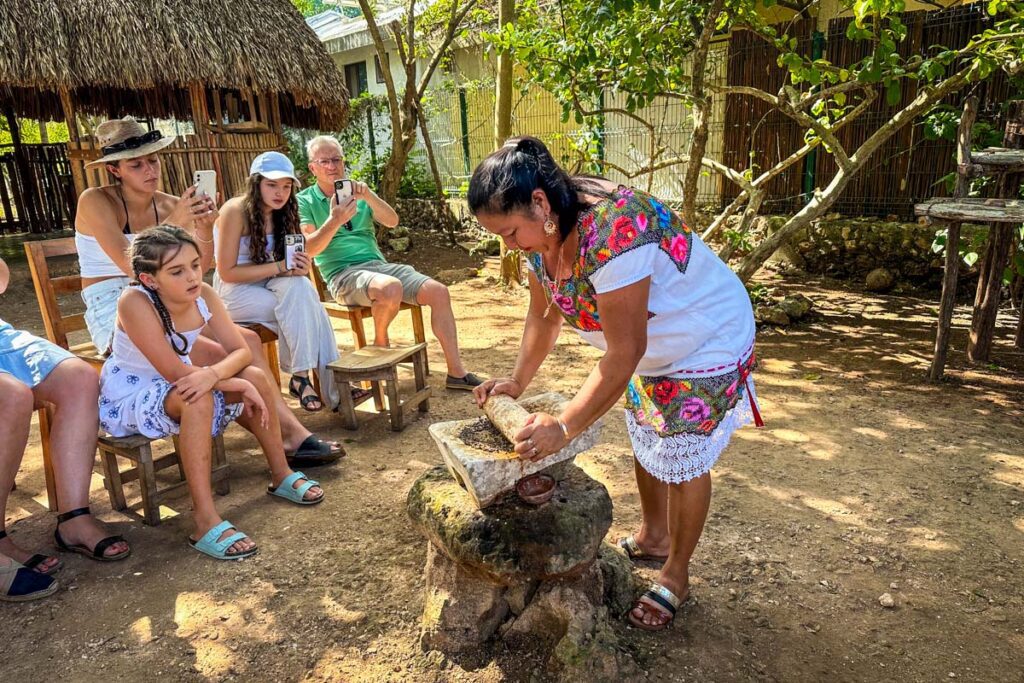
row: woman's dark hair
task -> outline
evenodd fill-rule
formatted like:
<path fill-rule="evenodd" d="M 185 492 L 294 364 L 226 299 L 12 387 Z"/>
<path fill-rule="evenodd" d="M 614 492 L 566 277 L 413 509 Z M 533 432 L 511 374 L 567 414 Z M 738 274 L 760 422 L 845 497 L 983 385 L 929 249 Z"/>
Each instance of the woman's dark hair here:
<path fill-rule="evenodd" d="M 580 213 L 590 207 L 579 200 L 579 192 L 601 195 L 607 195 L 594 181 L 599 178 L 591 176 L 571 176 L 555 162 L 547 147 L 539 139 L 529 136 L 509 138 L 503 146 L 483 160 L 474 171 L 469 184 L 467 203 L 472 214 L 491 213 L 502 215 L 518 210 L 529 209 L 533 202 L 531 193 L 538 188 L 544 191 L 552 210 L 558 217 L 558 226 L 562 239 L 566 238 L 577 222 Z"/>
<path fill-rule="evenodd" d="M 136 280 L 148 293 L 161 320 L 166 334 L 170 337 L 171 346 L 180 357 L 188 354 L 188 343 L 185 336 L 175 330 L 170 314 L 156 290 L 149 288 L 139 280 L 140 274 L 145 273 L 155 276 L 165 263 L 176 256 L 184 246 L 191 245 L 199 253 L 198 245 L 191 235 L 181 228 L 171 225 L 163 224 L 143 231 L 137 235 L 129 247 L 128 255 Z M 179 348 L 177 340 L 182 344 Z"/>
<path fill-rule="evenodd" d="M 260 186 L 264 176 L 257 174 L 250 175 L 241 193 L 243 200 L 243 212 L 245 223 L 243 234 L 247 229 L 250 240 L 250 259 L 253 264 L 262 264 L 267 262 L 267 240 L 264 228 L 263 205 Z M 295 184 L 285 206 L 272 212 L 272 218 L 274 242 L 274 261 L 285 260 L 285 235 L 299 233 L 299 217 Z"/>

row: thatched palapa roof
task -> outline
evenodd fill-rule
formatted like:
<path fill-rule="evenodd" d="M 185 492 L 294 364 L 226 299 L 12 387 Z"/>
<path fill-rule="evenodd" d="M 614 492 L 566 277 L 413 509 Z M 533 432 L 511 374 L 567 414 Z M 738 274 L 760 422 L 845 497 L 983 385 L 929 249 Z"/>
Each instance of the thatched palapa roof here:
<path fill-rule="evenodd" d="M 188 88 L 192 84 L 278 94 L 283 123 L 301 127 L 340 128 L 348 106 L 343 77 L 299 12 L 286 0 L 3 0 L 0 4 L 0 106 L 12 106 L 19 116 L 63 121 L 59 91 L 68 88 L 77 111 L 105 116 L 136 115 L 190 119 L 191 109 Z"/>

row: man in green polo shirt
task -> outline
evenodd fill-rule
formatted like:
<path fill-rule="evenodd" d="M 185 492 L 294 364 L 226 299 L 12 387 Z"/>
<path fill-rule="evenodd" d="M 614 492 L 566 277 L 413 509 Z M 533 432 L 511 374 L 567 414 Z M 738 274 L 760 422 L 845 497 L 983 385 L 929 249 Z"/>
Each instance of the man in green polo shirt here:
<path fill-rule="evenodd" d="M 341 304 L 371 307 L 374 326 L 374 345 L 389 346 L 388 327 L 399 311 L 402 302 L 418 304 L 430 308 L 431 327 L 443 350 L 447 366 L 446 386 L 450 389 L 471 390 L 483 380 L 465 370 L 459 354 L 455 319 L 447 287 L 405 264 L 387 263 L 376 241 L 374 221 L 390 229 L 399 223 L 395 210 L 363 183 L 353 182 L 353 195 L 339 206 L 334 191 L 334 182 L 346 176 L 342 146 L 334 137 L 320 135 L 306 143 L 310 170 L 317 182 L 297 194 L 301 229 L 306 236 L 306 250 L 311 254 L 332 296 Z"/>

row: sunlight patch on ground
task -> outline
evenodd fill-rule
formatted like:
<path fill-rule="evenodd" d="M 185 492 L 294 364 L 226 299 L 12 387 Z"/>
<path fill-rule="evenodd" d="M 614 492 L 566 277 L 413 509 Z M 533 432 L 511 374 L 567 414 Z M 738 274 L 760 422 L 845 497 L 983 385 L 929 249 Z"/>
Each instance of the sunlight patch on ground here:
<path fill-rule="evenodd" d="M 941 540 L 938 533 L 934 529 L 927 527 L 918 526 L 906 528 L 906 531 L 913 536 L 906 543 L 911 547 L 923 550 L 942 552 L 960 552 L 961 548 L 958 544 Z"/>
<path fill-rule="evenodd" d="M 880 440 L 885 440 L 889 438 L 888 434 L 880 430 L 867 427 L 857 427 L 852 429 L 853 432 Z"/>
<path fill-rule="evenodd" d="M 247 663 L 237 657 L 224 641 L 228 639 L 257 641 L 269 643 L 283 635 L 277 629 L 272 616 L 268 612 L 255 619 L 256 614 L 277 592 L 271 583 L 256 580 L 247 590 L 244 596 L 231 602 L 216 599 L 206 592 L 181 592 L 175 600 L 174 621 L 178 626 L 175 635 L 189 642 L 195 650 L 196 667 L 203 676 L 223 677 L 233 669 L 237 672 L 244 672 Z"/>
<path fill-rule="evenodd" d="M 832 516 L 839 517 L 841 522 L 847 524 L 864 528 L 869 526 L 859 514 L 846 505 L 836 500 L 802 494 L 798 496 L 799 502 L 812 509 L 831 517 Z"/>
<path fill-rule="evenodd" d="M 131 624 L 130 629 L 133 636 L 137 639 L 140 644 L 145 645 L 152 641 L 153 637 L 152 628 L 152 622 L 150 616 L 145 616 L 136 620 Z"/>
<path fill-rule="evenodd" d="M 320 601 L 324 615 L 338 622 L 348 625 L 361 623 L 366 617 L 366 613 L 358 610 L 350 610 L 341 605 L 333 598 L 325 594 Z"/>
<path fill-rule="evenodd" d="M 1015 519 L 1013 523 L 1016 529 L 1024 535 L 1024 517 Z"/>
<path fill-rule="evenodd" d="M 796 430 L 786 429 L 773 429 L 769 430 L 769 433 L 778 438 L 791 443 L 807 443 L 811 438 L 804 433 Z"/>
<path fill-rule="evenodd" d="M 889 418 L 889 422 L 892 428 L 914 430 L 931 430 L 933 426 L 923 422 L 898 414 L 892 414 Z"/>

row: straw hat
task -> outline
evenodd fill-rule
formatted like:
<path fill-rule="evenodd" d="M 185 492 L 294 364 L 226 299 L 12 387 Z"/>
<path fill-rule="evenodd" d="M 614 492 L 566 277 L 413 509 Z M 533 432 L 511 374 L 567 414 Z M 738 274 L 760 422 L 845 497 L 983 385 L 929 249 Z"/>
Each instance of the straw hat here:
<path fill-rule="evenodd" d="M 87 168 L 121 160 L 145 156 L 167 147 L 175 141 L 175 136 L 165 137 L 158 130 L 148 131 L 130 115 L 123 118 L 105 121 L 94 130 L 95 141 L 100 145 L 103 156 L 86 164 Z"/>

